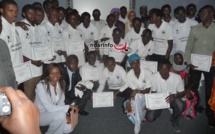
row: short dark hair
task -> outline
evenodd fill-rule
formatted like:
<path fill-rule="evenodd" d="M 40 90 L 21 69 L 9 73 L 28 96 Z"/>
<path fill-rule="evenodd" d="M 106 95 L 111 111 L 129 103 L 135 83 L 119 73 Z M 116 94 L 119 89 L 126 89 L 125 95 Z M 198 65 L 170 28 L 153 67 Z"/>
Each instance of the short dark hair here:
<path fill-rule="evenodd" d="M 93 15 L 95 11 L 96 13 L 96 11 L 99 12 L 100 15 L 101 13 L 99 9 L 94 9 L 92 13 Z"/>
<path fill-rule="evenodd" d="M 150 29 L 146 28 L 144 31 L 143 29 L 142 36 L 145 36 L 148 32 L 151 36 L 152 35 L 152 31 Z"/>
<path fill-rule="evenodd" d="M 96 52 L 95 51 L 91 51 L 87 53 L 87 57 L 92 56 L 90 55 L 95 55 L 96 57 Z"/>
<path fill-rule="evenodd" d="M 72 54 L 68 56 L 66 60 L 67 62 L 73 60 L 77 61 L 78 63 L 78 57 L 76 55 Z"/>
<path fill-rule="evenodd" d="M 155 15 L 162 18 L 163 17 L 163 13 L 162 13 L 161 9 L 153 8 L 155 9 L 150 10 L 150 15 L 156 14 Z"/>
<path fill-rule="evenodd" d="M 122 33 L 120 28 L 114 28 L 113 33 L 117 32 L 118 30 L 121 34 Z"/>
<path fill-rule="evenodd" d="M 164 65 L 166 65 L 170 66 L 171 64 L 169 60 L 165 59 L 164 59 L 158 62 L 158 64 L 159 68 L 163 66 Z"/>
<path fill-rule="evenodd" d="M 112 14 L 109 14 L 106 19 L 106 21 L 111 17 L 115 18 L 116 17 Z"/>
<path fill-rule="evenodd" d="M 88 16 L 90 19 L 91 15 L 87 12 L 85 12 L 81 14 L 82 21 L 84 18 L 84 17 Z"/>
<path fill-rule="evenodd" d="M 191 3 L 186 6 L 186 10 L 187 10 L 191 7 L 194 7 L 196 10 L 196 5 L 193 3 Z"/>
<path fill-rule="evenodd" d="M 115 62 L 115 58 L 113 57 L 108 57 L 107 56 L 106 61 L 111 61 Z"/>
<path fill-rule="evenodd" d="M 33 6 L 36 7 L 34 6 L 40 5 L 42 8 L 42 4 L 39 2 L 35 2 L 31 5 Z"/>
<path fill-rule="evenodd" d="M 206 9 L 214 13 L 214 7 L 210 5 L 206 5 L 204 6 L 199 10 L 201 14 L 202 9 L 203 10 Z"/>
<path fill-rule="evenodd" d="M 33 9 L 31 10 L 35 10 L 35 7 L 34 9 L 33 5 L 28 4 L 26 5 L 22 8 L 22 13 L 26 13 L 27 11 Z"/>
<path fill-rule="evenodd" d="M 66 15 L 66 22 L 68 23 L 71 16 L 76 16 L 77 19 L 77 15 L 78 14 L 71 12 L 67 14 Z"/>
<path fill-rule="evenodd" d="M 165 8 L 169 8 L 171 11 L 171 6 L 168 4 L 166 4 L 162 6 L 161 8 L 162 12 Z"/>
<path fill-rule="evenodd" d="M 128 9 L 124 6 L 120 7 L 120 10 L 124 9 L 123 8 L 127 10 Z"/>
<path fill-rule="evenodd" d="M 186 9 L 182 6 L 179 6 L 174 9 L 174 14 L 178 14 L 180 10 L 181 12 L 182 10 L 185 14 L 186 13 Z"/>
<path fill-rule="evenodd" d="M 141 24 L 141 19 L 139 17 L 135 17 L 132 21 L 132 25 L 133 24 L 137 21 L 139 21 Z"/>
<path fill-rule="evenodd" d="M 62 10 L 64 13 L 65 15 L 66 13 L 66 11 L 64 7 L 58 7 L 57 9 L 58 11 Z"/>
<path fill-rule="evenodd" d="M 0 8 L 4 8 L 8 5 L 14 5 L 18 6 L 16 2 L 13 0 L 2 0 L 0 3 Z"/>

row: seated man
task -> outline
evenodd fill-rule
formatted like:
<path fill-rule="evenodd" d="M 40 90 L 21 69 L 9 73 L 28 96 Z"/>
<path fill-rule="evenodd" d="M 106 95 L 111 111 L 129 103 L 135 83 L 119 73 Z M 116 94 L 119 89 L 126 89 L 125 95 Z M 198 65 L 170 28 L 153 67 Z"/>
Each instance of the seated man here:
<path fill-rule="evenodd" d="M 84 81 L 80 83 L 80 81 L 82 81 L 81 75 L 79 74 L 78 65 L 78 57 L 75 55 L 71 55 L 67 57 L 66 65 L 67 66 L 63 68 L 65 79 L 66 84 L 65 93 L 65 104 L 73 105 L 74 104 L 78 106 L 79 108 L 79 114 L 84 115 L 88 115 L 89 113 L 85 111 L 84 110 L 85 107 L 88 99 L 90 99 L 91 95 L 91 90 L 88 90 L 93 87 L 93 84 L 90 82 Z M 75 91 L 76 89 L 80 90 L 84 94 L 77 96 L 76 93 L 78 91 Z"/>
<path fill-rule="evenodd" d="M 120 66 L 116 64 L 115 59 L 112 57 L 108 57 L 106 61 L 107 62 L 107 66 L 103 71 L 103 75 L 104 79 L 102 80 L 107 81 L 108 86 L 108 90 L 113 91 L 114 93 L 114 98 L 115 100 L 117 96 L 123 97 L 124 99 L 124 101 L 123 102 L 129 98 L 130 96 L 131 90 L 132 89 L 128 88 L 127 81 L 126 73 L 124 69 Z M 123 112 L 125 112 L 124 110 Z"/>
<path fill-rule="evenodd" d="M 165 60 L 159 63 L 159 72 L 156 73 L 152 75 L 150 79 L 151 85 L 151 92 L 154 93 L 164 93 L 168 92 L 171 94 L 166 98 L 166 102 L 169 103 L 170 103 L 170 108 L 174 109 L 173 110 L 173 113 L 170 119 L 171 122 L 173 127 L 176 132 L 181 132 L 179 125 L 180 118 L 181 118 L 184 107 L 184 103 L 181 98 L 184 97 L 184 85 L 182 80 L 180 76 L 174 73 L 170 72 L 170 70 L 171 66 L 169 61 L 167 60 Z M 147 120 L 151 122 L 151 121 L 155 121 L 160 115 L 162 111 L 162 109 L 158 110 L 152 110 L 154 111 L 149 110 L 146 115 Z"/>
<path fill-rule="evenodd" d="M 97 91 L 101 92 L 103 90 L 104 84 L 105 84 L 102 76 L 102 72 L 104 68 L 104 65 L 97 60 L 95 59 L 97 58 L 96 53 L 95 51 L 90 51 L 89 53 L 88 51 L 87 57 L 87 61 L 89 61 L 85 63 L 80 69 L 80 74 L 82 78 L 82 80 L 86 81 L 87 80 L 92 81 L 94 84 L 92 89 L 93 91 Z"/>

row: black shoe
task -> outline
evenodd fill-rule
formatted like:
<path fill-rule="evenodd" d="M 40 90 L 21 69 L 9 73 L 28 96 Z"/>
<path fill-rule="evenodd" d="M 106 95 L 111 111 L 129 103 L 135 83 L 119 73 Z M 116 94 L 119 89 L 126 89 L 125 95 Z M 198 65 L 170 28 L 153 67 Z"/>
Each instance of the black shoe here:
<path fill-rule="evenodd" d="M 208 125 L 209 125 L 210 128 L 215 128 L 215 121 L 209 121 Z"/>
<path fill-rule="evenodd" d="M 201 106 L 200 106 L 196 108 L 196 113 L 199 113 L 200 114 L 204 112 L 205 108 Z"/>
<path fill-rule="evenodd" d="M 80 109 L 79 114 L 85 116 L 89 114 L 89 113 L 83 110 L 81 110 Z"/>

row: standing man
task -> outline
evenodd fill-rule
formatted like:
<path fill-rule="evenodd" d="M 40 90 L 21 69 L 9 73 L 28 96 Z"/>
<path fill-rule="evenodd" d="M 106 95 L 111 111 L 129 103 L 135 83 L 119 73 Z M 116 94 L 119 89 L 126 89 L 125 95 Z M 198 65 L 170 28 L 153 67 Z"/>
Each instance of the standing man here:
<path fill-rule="evenodd" d="M 152 35 L 154 43 L 154 54 L 152 56 L 153 60 L 158 62 L 165 59 L 169 59 L 170 53 L 172 49 L 173 44 L 173 40 L 172 27 L 171 25 L 164 21 L 162 21 L 162 17 L 163 15 L 161 10 L 159 9 L 152 9 L 150 15 L 151 19 L 151 23 L 148 28 L 152 31 Z"/>
<path fill-rule="evenodd" d="M 202 72 L 204 74 L 205 80 L 206 107 L 206 114 L 208 118 L 208 122 L 210 127 L 215 127 L 215 124 L 214 113 L 210 108 L 208 104 L 208 100 L 210 99 L 212 86 L 213 86 L 213 73 L 214 67 L 211 67 L 209 72 L 207 72 L 195 70 L 195 66 L 191 64 L 191 55 L 192 53 L 196 54 L 212 56 L 215 49 L 215 23 L 213 22 L 214 10 L 213 6 L 209 5 L 206 5 L 200 9 L 200 18 L 202 22 L 191 29 L 189 37 L 187 43 L 185 51 L 185 57 L 187 61 L 187 62 L 191 69 L 190 70 L 191 79 L 192 83 L 191 88 L 195 93 L 197 96 L 197 103 L 195 107 L 195 108 L 198 112 L 199 106 L 199 95 L 198 91 L 199 83 L 201 76 Z"/>
<path fill-rule="evenodd" d="M 94 9 L 92 15 L 94 19 L 95 20 L 91 20 L 91 23 L 95 26 L 96 26 L 100 34 L 100 32 L 101 28 L 105 26 L 106 22 L 105 20 L 101 19 L 100 18 L 101 14 L 99 9 Z"/>
<path fill-rule="evenodd" d="M 148 13 L 147 6 L 144 5 L 140 7 L 141 23 L 142 22 L 144 24 L 145 28 L 148 28 L 148 26 L 150 23 L 150 18 L 147 13 Z"/>
<path fill-rule="evenodd" d="M 120 15 L 119 20 L 123 22 L 125 24 L 127 21 L 128 23 L 127 12 L 127 8 L 124 6 L 123 5 L 120 9 Z"/>

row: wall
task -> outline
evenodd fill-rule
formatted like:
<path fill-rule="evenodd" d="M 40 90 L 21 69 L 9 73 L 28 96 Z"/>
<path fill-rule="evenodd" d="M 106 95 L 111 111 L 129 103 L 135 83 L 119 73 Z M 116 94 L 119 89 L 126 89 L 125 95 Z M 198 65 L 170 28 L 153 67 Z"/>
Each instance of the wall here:
<path fill-rule="evenodd" d="M 126 6 L 128 9 L 129 5 L 129 0 L 107 0 L 109 1 L 101 0 L 73 0 L 73 8 L 77 9 L 78 10 L 80 14 L 87 11 L 88 12 L 92 15 L 92 11 L 97 8 L 100 10 L 101 14 L 101 18 L 106 20 L 106 16 L 110 13 L 111 9 L 117 7 Z"/>
<path fill-rule="evenodd" d="M 207 4 L 209 4 L 215 6 L 215 0 L 136 0 L 136 12 L 139 17 L 139 7 L 142 5 L 147 5 L 148 7 L 148 11 L 152 8 L 161 8 L 164 4 L 168 4 L 172 7 L 172 11 L 173 11 L 175 7 L 180 6 L 184 6 L 185 8 L 188 4 L 192 3 L 196 4 L 197 8 L 198 9 L 199 9 L 203 6 Z"/>

